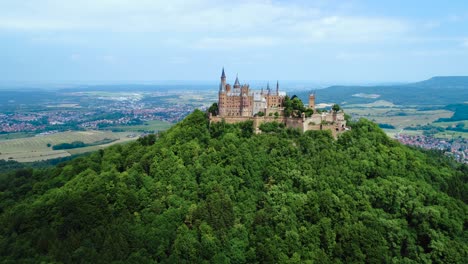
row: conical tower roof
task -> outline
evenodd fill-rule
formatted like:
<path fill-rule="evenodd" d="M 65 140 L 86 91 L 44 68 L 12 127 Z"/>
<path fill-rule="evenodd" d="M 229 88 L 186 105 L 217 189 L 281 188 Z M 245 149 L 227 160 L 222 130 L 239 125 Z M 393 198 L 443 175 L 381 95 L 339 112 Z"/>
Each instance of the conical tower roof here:
<path fill-rule="evenodd" d="M 236 79 L 234 85 L 236 86 L 240 86 L 240 82 L 239 81 L 237 73 L 236 75 Z"/>
<path fill-rule="evenodd" d="M 222 73 L 221 78 L 226 78 L 225 71 L 224 70 L 224 66 L 222 69 Z"/>

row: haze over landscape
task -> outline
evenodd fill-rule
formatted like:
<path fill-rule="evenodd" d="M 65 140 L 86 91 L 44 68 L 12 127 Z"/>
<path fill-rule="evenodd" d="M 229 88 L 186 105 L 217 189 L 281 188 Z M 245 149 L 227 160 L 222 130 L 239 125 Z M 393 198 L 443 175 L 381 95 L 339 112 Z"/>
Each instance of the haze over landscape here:
<path fill-rule="evenodd" d="M 0 52 L 0 83 L 23 82 L 60 83 L 127 82 L 213 80 L 213 73 L 225 66 L 231 76 L 238 72 L 243 80 L 304 80 L 330 84 L 392 82 L 414 82 L 437 76 L 465 75 L 468 67 L 468 12 L 465 1 L 305 1 L 216 1 L 202 0 L 186 1 L 112 0 L 94 1 L 90 0 L 74 1 L 47 0 L 43 1 L 0 1 L 0 37 L 2 48 Z"/>

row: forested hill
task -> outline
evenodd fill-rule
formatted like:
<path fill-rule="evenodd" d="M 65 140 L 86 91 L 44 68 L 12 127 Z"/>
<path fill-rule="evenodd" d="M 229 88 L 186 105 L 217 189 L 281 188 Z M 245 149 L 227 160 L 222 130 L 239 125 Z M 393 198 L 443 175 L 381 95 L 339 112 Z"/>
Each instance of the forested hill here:
<path fill-rule="evenodd" d="M 326 131 L 310 131 L 304 134 L 279 127 L 268 134 L 253 135 L 251 122 L 232 125 L 220 123 L 209 126 L 205 113 L 197 111 L 159 137 L 150 136 L 126 145 L 120 145 L 69 161 L 53 169 L 21 170 L 0 176 L 0 260 L 5 263 L 29 262 L 138 263 L 359 263 L 464 263 L 468 258 L 467 207 L 467 166 L 455 163 L 436 153 L 426 153 L 406 147 L 390 139 L 373 123 L 363 120 L 352 125 L 352 130 L 335 140 Z"/>

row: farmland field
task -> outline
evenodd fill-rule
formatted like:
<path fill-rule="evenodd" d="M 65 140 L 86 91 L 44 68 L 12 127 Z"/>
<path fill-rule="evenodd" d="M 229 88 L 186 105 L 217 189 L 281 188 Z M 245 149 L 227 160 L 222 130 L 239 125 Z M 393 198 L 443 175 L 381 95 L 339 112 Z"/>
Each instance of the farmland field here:
<path fill-rule="evenodd" d="M 151 121 L 147 121 L 144 125 L 128 126 L 116 126 L 111 128 L 114 129 L 120 129 L 123 131 L 134 132 L 155 131 L 161 131 L 169 129 L 172 125 L 175 125 L 172 123 L 166 122 L 164 121 L 155 120 Z"/>
<path fill-rule="evenodd" d="M 28 162 L 63 157 L 95 150 L 103 147 L 137 139 L 135 138 L 127 138 L 128 133 L 123 132 L 119 133 L 116 133 L 104 131 L 79 131 L 75 132 L 65 132 L 42 136 L 31 137 L 29 138 L 15 139 L 0 141 L 0 159 L 10 160 L 14 160 L 22 162 Z M 62 150 L 52 150 L 52 146 L 62 143 L 70 143 L 74 141 L 81 141 L 88 144 L 105 139 L 114 139 L 115 141 L 111 143 L 98 146 L 87 147 L 78 149 Z"/>
<path fill-rule="evenodd" d="M 345 108 L 345 113 L 350 114 L 353 118 L 357 119 L 362 117 L 373 121 L 378 123 L 385 124 L 389 124 L 395 126 L 395 128 L 404 128 L 408 126 L 424 125 L 433 123 L 435 121 L 440 118 L 447 118 L 452 116 L 453 112 L 446 110 L 425 110 L 425 111 L 409 108 L 372 108 Z"/>

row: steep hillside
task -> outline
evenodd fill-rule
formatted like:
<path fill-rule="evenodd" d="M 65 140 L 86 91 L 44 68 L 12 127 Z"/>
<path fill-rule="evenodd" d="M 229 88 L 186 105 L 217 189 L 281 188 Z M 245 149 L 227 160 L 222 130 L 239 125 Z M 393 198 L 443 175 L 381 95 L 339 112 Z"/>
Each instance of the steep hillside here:
<path fill-rule="evenodd" d="M 406 262 L 463 263 L 468 257 L 468 235 L 466 230 L 468 213 L 467 166 L 455 163 L 436 153 L 426 153 L 403 146 L 387 137 L 375 124 L 365 120 L 353 124 L 353 129 L 335 140 L 325 131 L 310 131 L 302 135 L 294 130 L 280 129 L 267 134 L 253 135 L 251 122 L 232 125 L 220 123 L 209 126 L 204 112 L 196 111 L 159 137 L 150 136 L 126 145 L 113 147 L 60 165 L 52 169 L 14 171 L 0 176 L 0 259 L 6 263 L 28 262 L 139 263 L 337 263 L 366 262 L 375 263 Z"/>

